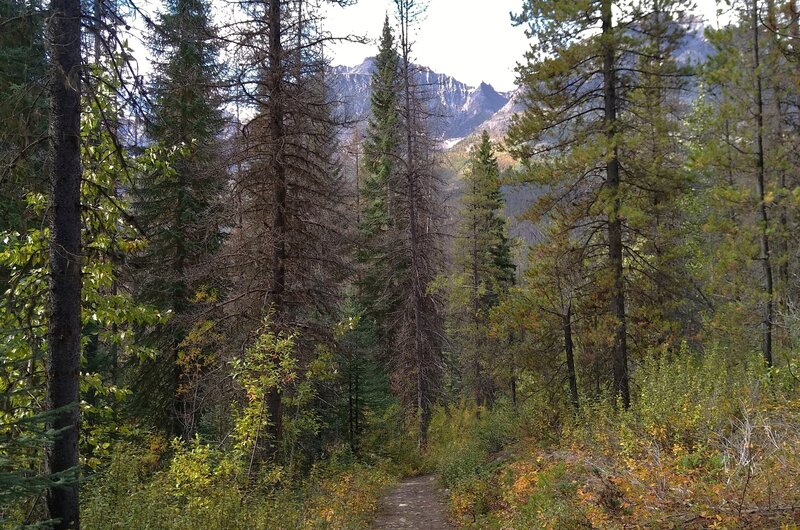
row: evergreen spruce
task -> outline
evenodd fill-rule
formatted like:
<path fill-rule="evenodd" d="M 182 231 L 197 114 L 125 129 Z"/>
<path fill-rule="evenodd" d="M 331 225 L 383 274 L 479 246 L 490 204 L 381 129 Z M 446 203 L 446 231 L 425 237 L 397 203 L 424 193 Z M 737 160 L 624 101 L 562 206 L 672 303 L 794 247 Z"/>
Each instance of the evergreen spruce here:
<path fill-rule="evenodd" d="M 198 306 L 194 299 L 213 299 L 219 287 L 209 275 L 207 263 L 221 244 L 219 205 L 226 178 L 220 155 L 220 132 L 223 124 L 220 109 L 220 96 L 215 86 L 220 73 L 214 30 L 211 26 L 209 6 L 205 0 L 171 0 L 154 34 L 154 51 L 157 58 L 155 79 L 152 89 L 154 98 L 147 129 L 148 136 L 160 145 L 177 150 L 174 162 L 163 170 L 142 177 L 136 185 L 136 211 L 139 224 L 149 237 L 149 245 L 141 258 L 138 278 L 139 298 L 173 314 L 167 326 L 156 331 L 159 359 L 145 365 L 142 374 L 158 390 L 147 397 L 145 406 L 160 418 L 161 424 L 188 439 L 195 429 L 195 412 L 190 403 L 180 397 L 185 377 L 179 364 L 180 345 L 195 322 Z"/>
<path fill-rule="evenodd" d="M 404 266 L 400 260 L 396 259 L 397 227 L 392 208 L 392 196 L 397 200 L 398 168 L 400 161 L 400 143 L 399 94 L 400 80 L 399 61 L 388 16 L 384 23 L 380 46 L 371 83 L 371 113 L 364 145 L 364 161 L 365 177 L 361 194 L 362 211 L 359 226 L 360 236 L 357 257 L 362 272 L 358 281 L 359 295 L 369 323 L 375 326 L 379 347 L 385 357 L 391 342 L 388 315 L 397 307 L 398 295 L 395 289 Z"/>
<path fill-rule="evenodd" d="M 464 177 L 464 186 L 461 199 L 462 208 L 455 249 L 455 283 L 452 287 L 450 316 L 452 340 L 462 355 L 466 381 L 470 381 L 476 403 L 481 405 L 493 402 L 495 385 L 491 374 L 492 354 L 497 351 L 497 344 L 489 337 L 487 325 L 490 310 L 497 305 L 515 279 L 515 266 L 512 260 L 511 243 L 507 234 L 507 221 L 502 215 L 504 200 L 500 189 L 499 168 L 492 143 L 487 132 L 483 131 L 480 141 L 473 149 Z"/>

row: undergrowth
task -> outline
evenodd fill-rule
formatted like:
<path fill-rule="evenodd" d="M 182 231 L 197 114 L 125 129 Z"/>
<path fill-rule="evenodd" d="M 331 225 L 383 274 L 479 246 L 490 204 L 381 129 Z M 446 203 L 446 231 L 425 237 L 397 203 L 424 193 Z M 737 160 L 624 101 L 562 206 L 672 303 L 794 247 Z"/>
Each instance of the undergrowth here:
<path fill-rule="evenodd" d="M 451 516 L 461 527 L 486 529 L 573 528 L 800 528 L 800 397 L 792 374 L 774 371 L 768 374 L 756 361 L 748 366 L 730 366 L 720 354 L 648 362 L 636 372 L 636 389 L 631 407 L 626 412 L 609 398 L 583 403 L 578 417 L 569 409 L 568 402 L 556 407 L 544 394 L 536 394 L 516 408 L 503 401 L 489 411 L 467 406 L 438 411 L 433 423 L 431 457 L 449 496 Z"/>
<path fill-rule="evenodd" d="M 88 480 L 83 488 L 82 523 L 86 529 L 219 529 L 355 529 L 366 528 L 374 513 L 379 497 L 394 478 L 394 469 L 385 459 L 368 464 L 354 458 L 347 449 L 336 447 L 302 479 L 295 478 L 280 466 L 267 465 L 248 474 L 249 462 L 232 460 L 230 454 L 198 442 L 187 444 L 175 441 L 168 445 L 163 440 L 153 438 L 149 449 L 145 450 L 132 446 L 118 448 L 109 466 Z"/>

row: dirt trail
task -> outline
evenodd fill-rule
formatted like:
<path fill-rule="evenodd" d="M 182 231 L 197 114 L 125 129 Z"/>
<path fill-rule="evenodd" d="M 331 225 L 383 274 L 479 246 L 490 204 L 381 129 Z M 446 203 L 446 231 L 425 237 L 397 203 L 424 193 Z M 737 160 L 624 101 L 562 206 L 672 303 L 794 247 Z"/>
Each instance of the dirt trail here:
<path fill-rule="evenodd" d="M 393 529 L 444 530 L 449 530 L 453 528 L 447 521 L 443 494 L 438 487 L 434 475 L 429 475 L 406 479 L 399 484 L 383 499 L 379 513 L 372 526 L 372 530 Z"/>

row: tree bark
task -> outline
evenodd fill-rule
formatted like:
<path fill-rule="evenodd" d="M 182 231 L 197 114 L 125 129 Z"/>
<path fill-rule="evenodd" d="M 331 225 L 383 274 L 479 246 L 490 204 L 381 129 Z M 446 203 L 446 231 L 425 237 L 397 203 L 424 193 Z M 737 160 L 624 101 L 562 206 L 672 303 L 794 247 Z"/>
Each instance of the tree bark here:
<path fill-rule="evenodd" d="M 754 65 L 754 71 L 756 83 L 756 176 L 757 192 L 759 200 L 760 234 L 760 259 L 765 277 L 765 293 L 767 297 L 762 323 L 762 351 L 765 363 L 769 366 L 773 364 L 772 345 L 772 338 L 774 310 L 773 273 L 770 254 L 770 245 L 768 233 L 769 227 L 769 221 L 767 208 L 765 200 L 765 161 L 763 137 L 764 133 L 763 112 L 763 93 L 760 69 L 758 0 L 752 0 L 752 30 Z"/>
<path fill-rule="evenodd" d="M 270 0 L 268 17 L 269 33 L 269 68 L 267 81 L 269 98 L 269 135 L 272 152 L 270 168 L 274 181 L 273 196 L 274 205 L 272 270 L 271 303 L 275 318 L 279 326 L 284 322 L 286 310 L 284 300 L 286 268 L 286 254 L 287 224 L 286 220 L 287 194 L 286 169 L 282 152 L 284 139 L 283 76 L 283 50 L 281 40 L 281 0 Z M 279 387 L 273 387 L 267 391 L 266 402 L 270 423 L 266 431 L 270 438 L 267 457 L 272 458 L 277 450 L 282 434 L 282 401 Z"/>
<path fill-rule="evenodd" d="M 414 305 L 414 350 L 417 374 L 417 412 L 419 423 L 418 446 L 423 449 L 427 444 L 427 436 L 430 419 L 430 397 L 427 391 L 426 363 L 422 333 L 424 296 L 424 286 L 420 285 L 419 266 L 420 268 L 417 198 L 416 152 L 414 143 L 415 113 L 412 100 L 411 71 L 409 52 L 409 40 L 410 7 L 405 0 L 397 3 L 400 25 L 404 107 L 406 121 L 405 125 L 407 157 L 405 166 L 409 206 L 409 229 L 412 284 Z"/>
<path fill-rule="evenodd" d="M 624 285 L 623 256 L 620 186 L 620 168 L 616 144 L 617 110 L 616 77 L 612 9 L 612 0 L 603 0 L 602 9 L 603 67 L 605 113 L 604 119 L 607 138 L 611 151 L 606 167 L 606 183 L 612 202 L 612 206 L 608 222 L 609 265 L 613 276 L 613 282 L 611 294 L 611 309 L 615 320 L 613 358 L 613 375 L 614 391 L 621 400 L 624 407 L 628 407 L 630 403 L 627 358 L 627 340 Z"/>
<path fill-rule="evenodd" d="M 46 451 L 46 470 L 49 475 L 78 469 L 80 340 L 81 326 L 81 229 L 80 202 L 81 162 L 80 157 L 81 67 L 81 9 L 79 0 L 52 0 L 49 30 L 51 71 L 50 148 L 51 168 L 50 303 L 48 325 L 48 354 L 46 362 L 46 408 L 53 414 L 49 427 L 60 432 Z M 78 485 L 76 480 L 67 485 L 47 490 L 47 507 L 50 518 L 59 520 L 55 529 L 79 529 Z"/>
<path fill-rule="evenodd" d="M 576 375 L 574 359 L 574 346 L 572 334 L 572 325 L 571 321 L 572 313 L 572 307 L 570 303 L 564 318 L 564 332 L 566 359 L 568 376 L 570 391 L 571 404 L 576 415 L 580 413 L 579 404 L 579 400 Z"/>
<path fill-rule="evenodd" d="M 348 431 L 351 450 L 355 453 L 355 432 L 354 409 L 354 372 L 355 366 L 351 355 L 349 364 L 348 383 Z"/>
<path fill-rule="evenodd" d="M 471 291 L 473 310 L 473 320 L 475 337 L 472 345 L 474 349 L 473 354 L 474 397 L 476 404 L 476 414 L 480 416 L 480 407 L 485 404 L 485 395 L 483 391 L 483 378 L 481 364 L 482 356 L 480 334 L 480 302 L 478 293 L 479 289 L 478 250 L 478 214 L 473 205 L 472 218 L 471 281 Z M 473 197 L 477 197 L 477 180 L 473 174 L 472 191 Z"/>

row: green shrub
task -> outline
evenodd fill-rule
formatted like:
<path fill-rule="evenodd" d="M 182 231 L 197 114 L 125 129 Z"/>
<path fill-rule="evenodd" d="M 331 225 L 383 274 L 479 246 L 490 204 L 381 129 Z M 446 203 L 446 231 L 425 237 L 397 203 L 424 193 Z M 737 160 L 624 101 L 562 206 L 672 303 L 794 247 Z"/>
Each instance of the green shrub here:
<path fill-rule="evenodd" d="M 177 530 L 202 528 L 210 530 L 309 528 L 366 528 L 376 507 L 378 497 L 392 480 L 384 464 L 370 466 L 357 462 L 344 447 L 333 448 L 326 460 L 316 465 L 306 480 L 292 479 L 279 466 L 263 465 L 250 481 L 247 477 L 248 462 L 232 460 L 230 454 L 196 441 L 189 445 L 176 441 L 171 444 L 171 455 L 164 452 L 155 456 L 150 452 L 127 446 L 118 446 L 108 467 L 91 477 L 83 487 L 82 524 L 86 529 L 152 529 Z"/>
<path fill-rule="evenodd" d="M 440 460 L 437 469 L 441 482 L 445 487 L 452 488 L 469 481 L 482 477 L 485 473 L 487 469 L 486 462 L 486 454 L 474 443 L 464 443 L 464 444 L 452 447 L 450 451 L 443 455 Z"/>
<path fill-rule="evenodd" d="M 521 431 L 520 424 L 520 415 L 507 401 L 502 401 L 491 410 L 482 415 L 480 419 L 474 426 L 474 436 L 484 452 L 490 454 L 499 452 L 509 445 L 519 440 Z"/>
<path fill-rule="evenodd" d="M 708 440 L 710 433 L 717 432 L 735 415 L 740 399 L 745 396 L 748 383 L 754 379 L 745 366 L 731 366 L 722 355 L 715 353 L 699 356 L 684 353 L 673 359 L 648 360 L 635 374 L 639 390 L 629 412 L 621 417 L 623 425 L 622 433 L 629 435 L 622 443 L 627 447 L 632 446 L 644 436 L 664 449 L 669 450 L 677 449 L 691 451 Z"/>
<path fill-rule="evenodd" d="M 566 474 L 566 467 L 561 463 L 555 465 L 539 474 L 536 486 L 526 502 L 515 511 L 512 523 L 514 528 L 538 528 L 544 526 L 561 529 L 586 528 L 585 518 L 576 503 L 576 495 L 577 486 Z"/>

